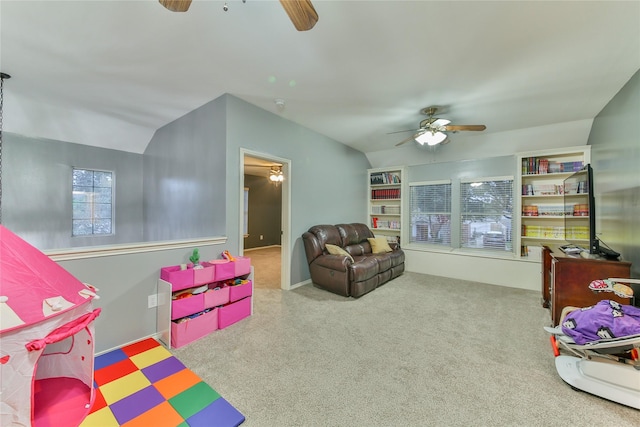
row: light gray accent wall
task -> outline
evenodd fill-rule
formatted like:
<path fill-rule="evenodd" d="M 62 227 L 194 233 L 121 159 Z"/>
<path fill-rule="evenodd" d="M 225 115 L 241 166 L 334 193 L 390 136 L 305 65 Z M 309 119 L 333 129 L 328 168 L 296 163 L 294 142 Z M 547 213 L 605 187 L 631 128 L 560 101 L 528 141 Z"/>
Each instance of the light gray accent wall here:
<path fill-rule="evenodd" d="M 4 132 L 3 136 L 2 169 L 2 219 L 3 225 L 40 250 L 138 242 L 142 240 L 142 155 L 78 144 L 23 136 Z M 112 171 L 115 177 L 114 206 L 114 234 L 107 236 L 94 236 L 72 237 L 72 192 L 72 167 Z"/>
<path fill-rule="evenodd" d="M 632 277 L 640 278 L 640 118 L 640 69 L 596 117 L 587 143 L 592 146 L 591 156 L 594 175 L 596 206 L 596 225 L 598 237 L 614 250 L 622 254 L 625 260 L 632 262 Z"/>
<path fill-rule="evenodd" d="M 241 190 L 239 176 L 240 148 L 291 160 L 291 241 L 292 255 L 290 276 L 292 285 L 310 278 L 301 238 L 302 234 L 313 225 L 355 222 L 366 222 L 367 169 L 371 166 L 364 154 L 288 120 L 284 117 L 259 108 L 231 95 L 225 95 L 227 102 L 227 225 L 230 250 L 238 250 L 239 211 Z"/>
<path fill-rule="evenodd" d="M 144 153 L 144 239 L 148 241 L 168 240 L 220 236 L 228 233 L 225 221 L 226 168 L 225 161 L 225 97 L 220 97 L 157 130 Z"/>
<path fill-rule="evenodd" d="M 244 240 L 244 249 L 256 248 L 281 244 L 282 190 L 282 185 L 276 186 L 265 177 L 261 176 L 245 175 L 244 180 L 244 186 L 249 189 L 248 212 L 248 235 Z M 259 236 L 263 236 L 262 240 Z"/>

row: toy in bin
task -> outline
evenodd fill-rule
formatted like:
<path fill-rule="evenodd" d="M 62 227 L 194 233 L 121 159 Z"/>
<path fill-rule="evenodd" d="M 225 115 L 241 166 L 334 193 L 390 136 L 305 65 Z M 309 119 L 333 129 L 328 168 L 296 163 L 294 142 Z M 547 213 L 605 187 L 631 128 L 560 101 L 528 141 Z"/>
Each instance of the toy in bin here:
<path fill-rule="evenodd" d="M 226 250 L 221 253 L 223 254 L 221 254 L 224 259 L 228 259 L 227 260 L 232 262 L 235 261 L 235 257 L 232 256 L 228 250 Z"/>

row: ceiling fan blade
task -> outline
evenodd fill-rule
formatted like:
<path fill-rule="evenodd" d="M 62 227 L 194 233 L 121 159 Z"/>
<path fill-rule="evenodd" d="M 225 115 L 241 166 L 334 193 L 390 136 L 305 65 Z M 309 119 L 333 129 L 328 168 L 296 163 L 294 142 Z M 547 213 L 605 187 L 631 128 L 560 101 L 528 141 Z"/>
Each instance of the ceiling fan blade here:
<path fill-rule="evenodd" d="M 421 129 L 416 130 L 414 127 L 414 129 L 410 129 L 406 130 L 396 131 L 387 133 L 387 135 L 395 134 L 399 133 L 412 132 L 416 132 L 420 130 Z"/>
<path fill-rule="evenodd" d="M 407 142 L 414 140 L 415 135 L 411 135 L 413 136 L 406 138 L 405 140 L 398 142 L 400 143 L 395 144 L 395 146 L 399 146 L 405 144 Z"/>
<path fill-rule="evenodd" d="M 189 8 L 192 0 L 159 0 L 159 3 L 169 10 L 175 12 L 186 12 Z"/>
<path fill-rule="evenodd" d="M 443 127 L 445 131 L 482 131 L 486 129 L 486 125 L 447 125 Z"/>
<path fill-rule="evenodd" d="M 318 20 L 318 15 L 310 0 L 279 0 L 291 20 L 298 31 L 308 31 L 314 27 Z"/>

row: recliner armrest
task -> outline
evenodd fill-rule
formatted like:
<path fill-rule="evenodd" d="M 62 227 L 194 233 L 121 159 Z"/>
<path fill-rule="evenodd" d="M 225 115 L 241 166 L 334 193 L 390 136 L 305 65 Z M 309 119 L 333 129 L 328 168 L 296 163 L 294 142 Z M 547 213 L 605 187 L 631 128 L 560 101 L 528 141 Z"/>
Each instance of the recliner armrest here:
<path fill-rule="evenodd" d="M 323 255 L 316 258 L 313 262 L 315 265 L 323 267 L 336 271 L 347 272 L 348 267 L 351 263 L 350 259 L 344 255 L 330 255 Z"/>

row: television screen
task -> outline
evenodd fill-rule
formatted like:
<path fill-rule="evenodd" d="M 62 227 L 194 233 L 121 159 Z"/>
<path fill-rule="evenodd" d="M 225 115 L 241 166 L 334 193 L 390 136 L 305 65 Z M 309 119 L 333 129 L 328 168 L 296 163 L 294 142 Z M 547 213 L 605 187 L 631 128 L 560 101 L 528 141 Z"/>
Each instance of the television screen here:
<path fill-rule="evenodd" d="M 574 173 L 564 180 L 564 207 L 565 229 L 565 240 L 572 245 L 582 248 L 592 254 L 599 254 L 600 252 L 598 241 L 596 236 L 595 209 L 595 199 L 593 189 L 593 171 L 590 165 L 588 164 L 580 170 Z"/>

